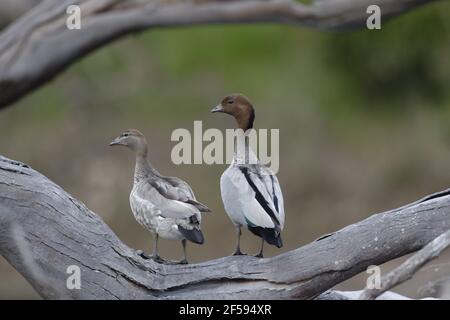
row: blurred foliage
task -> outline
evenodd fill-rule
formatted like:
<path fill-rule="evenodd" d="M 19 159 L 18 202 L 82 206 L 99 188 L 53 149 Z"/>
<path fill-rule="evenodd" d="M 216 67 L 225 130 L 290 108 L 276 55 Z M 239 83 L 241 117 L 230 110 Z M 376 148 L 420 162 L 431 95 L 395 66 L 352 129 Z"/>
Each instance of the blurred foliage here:
<path fill-rule="evenodd" d="M 344 87 L 351 88 L 353 95 L 368 100 L 358 106 L 371 109 L 378 104 L 388 109 L 396 108 L 402 111 L 407 110 L 410 102 L 416 101 L 420 104 L 432 105 L 441 107 L 449 99 L 450 66 L 448 55 L 450 48 L 450 25 L 449 14 L 440 8 L 432 7 L 423 10 L 414 11 L 404 18 L 388 23 L 383 31 L 379 32 L 365 30 L 335 36 L 327 39 L 323 49 L 324 59 L 333 71 L 343 75 Z"/>

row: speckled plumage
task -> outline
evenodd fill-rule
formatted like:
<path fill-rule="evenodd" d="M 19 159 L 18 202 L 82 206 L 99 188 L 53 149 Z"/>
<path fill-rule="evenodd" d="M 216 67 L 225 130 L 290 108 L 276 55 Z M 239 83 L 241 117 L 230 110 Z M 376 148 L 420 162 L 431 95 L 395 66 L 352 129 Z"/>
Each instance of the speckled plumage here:
<path fill-rule="evenodd" d="M 133 187 L 130 196 L 130 205 L 136 221 L 147 230 L 155 235 L 155 241 L 153 257 L 160 259 L 158 252 L 158 239 L 182 240 L 184 255 L 182 262 L 186 262 L 185 245 L 186 240 L 199 244 L 205 241 L 200 227 L 201 221 L 201 213 L 210 211 L 206 206 L 197 201 L 191 187 L 184 181 L 175 177 L 165 177 L 152 167 L 148 159 L 148 149 L 145 137 L 138 131 L 131 128 L 115 139 L 110 145 L 122 145 L 128 147 L 136 153 L 136 162 Z"/>
<path fill-rule="evenodd" d="M 177 228 L 180 226 L 188 230 L 200 230 L 201 216 L 201 211 L 194 205 L 188 202 L 198 203 L 190 187 L 185 182 L 180 179 L 171 177 L 163 177 L 155 170 L 151 170 L 150 163 L 145 163 L 137 162 L 133 188 L 130 194 L 130 205 L 136 220 L 145 228 L 150 232 L 158 234 L 161 238 L 173 240 L 180 240 L 186 238 Z M 178 185 L 173 182 L 175 180 L 181 181 Z M 193 215 L 196 219 L 190 219 Z"/>

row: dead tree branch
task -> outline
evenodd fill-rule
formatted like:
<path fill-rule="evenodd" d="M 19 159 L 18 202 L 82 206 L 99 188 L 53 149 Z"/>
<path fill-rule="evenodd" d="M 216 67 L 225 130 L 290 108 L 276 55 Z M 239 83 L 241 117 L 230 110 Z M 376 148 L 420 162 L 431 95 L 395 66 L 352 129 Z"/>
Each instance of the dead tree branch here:
<path fill-rule="evenodd" d="M 277 23 L 297 25 L 324 30 L 340 30 L 364 26 L 368 17 L 367 9 L 369 5 L 377 5 L 381 8 L 382 20 L 404 13 L 423 4 L 434 2 L 434 0 L 336 0 L 318 1 L 311 5 L 305 5 L 293 0 L 248 0 L 244 1 L 186 0 L 159 1 L 151 0 L 46 0 L 14 23 L 0 35 L 0 108 L 10 105 L 53 78 L 79 59 L 96 49 L 122 36 L 147 29 L 168 27 L 226 23 Z M 66 10 L 70 4 L 79 5 L 82 11 L 82 30 L 68 30 L 66 26 L 67 15 Z"/>
<path fill-rule="evenodd" d="M 0 4 L 0 30 L 10 23 L 12 22 L 25 13 L 40 2 L 40 0 L 2 0 Z"/>
<path fill-rule="evenodd" d="M 41 174 L 19 162 L 0 157 L 0 204 L 3 208 L 0 212 L 0 252 L 30 283 L 43 298 L 104 299 L 179 299 L 183 298 L 198 299 L 237 299 L 246 298 L 263 299 L 306 299 L 315 298 L 337 284 L 363 271 L 370 265 L 383 263 L 419 249 L 450 228 L 450 190 L 440 193 L 399 209 L 373 215 L 366 219 L 297 249 L 268 259 L 260 259 L 249 256 L 226 257 L 193 265 L 164 265 L 143 259 L 132 249 L 123 244 L 103 221 L 98 216 Z M 65 285 L 68 276 L 66 272 L 69 265 L 78 265 L 81 269 L 82 290 L 68 290 Z"/>
<path fill-rule="evenodd" d="M 318 296 L 315 300 L 359 300 L 363 290 L 353 291 L 347 291 L 329 290 Z M 391 291 L 386 291 L 376 297 L 376 300 L 413 300 L 412 298 L 405 296 L 399 294 Z M 420 300 L 439 300 L 431 297 L 423 298 Z"/>
<path fill-rule="evenodd" d="M 392 288 L 412 278 L 414 274 L 428 262 L 438 257 L 446 248 L 450 246 L 450 230 L 439 236 L 428 244 L 418 252 L 408 259 L 403 263 L 385 276 L 381 278 L 381 286 L 379 289 L 375 288 L 371 289 L 367 288 L 361 293 L 360 300 L 373 300 L 383 293 Z"/>

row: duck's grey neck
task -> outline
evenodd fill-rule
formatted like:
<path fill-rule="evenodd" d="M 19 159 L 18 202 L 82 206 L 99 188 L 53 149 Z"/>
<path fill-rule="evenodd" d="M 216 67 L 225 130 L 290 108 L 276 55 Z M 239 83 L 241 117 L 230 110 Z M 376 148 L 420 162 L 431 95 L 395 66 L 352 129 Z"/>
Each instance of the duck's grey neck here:
<path fill-rule="evenodd" d="M 249 138 L 246 134 L 241 141 L 241 144 L 243 141 L 243 146 L 238 144 L 238 137 L 235 137 L 234 142 L 234 149 L 233 160 L 235 163 L 244 164 L 253 164 L 257 163 L 257 159 L 253 153 L 250 146 L 249 142 Z"/>
<path fill-rule="evenodd" d="M 138 153 L 136 156 L 136 161 L 134 179 L 135 183 L 147 178 L 151 177 L 160 176 L 159 172 L 155 169 L 153 167 L 149 161 L 146 154 L 147 153 L 141 154 Z"/>

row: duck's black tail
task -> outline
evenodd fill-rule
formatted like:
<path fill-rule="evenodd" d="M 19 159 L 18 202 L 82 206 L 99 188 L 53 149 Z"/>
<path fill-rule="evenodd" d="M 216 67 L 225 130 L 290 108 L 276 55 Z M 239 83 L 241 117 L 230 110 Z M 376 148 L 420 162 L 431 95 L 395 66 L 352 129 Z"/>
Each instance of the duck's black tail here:
<path fill-rule="evenodd" d="M 197 244 L 203 244 L 204 242 L 204 238 L 203 234 L 201 230 L 196 228 L 195 227 L 191 229 L 187 229 L 179 225 L 178 224 L 178 229 L 184 237 L 188 240 Z"/>
<path fill-rule="evenodd" d="M 254 234 L 262 238 L 268 243 L 277 247 L 280 248 L 284 245 L 283 244 L 280 232 L 273 228 L 266 228 L 254 226 L 248 226 L 248 229 Z"/>

